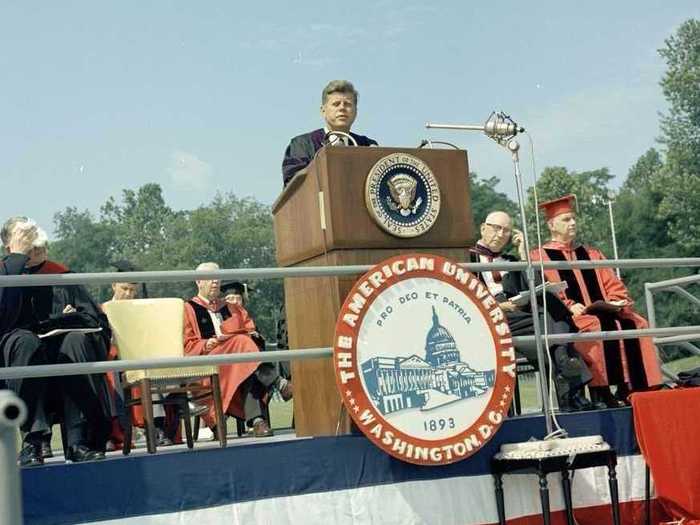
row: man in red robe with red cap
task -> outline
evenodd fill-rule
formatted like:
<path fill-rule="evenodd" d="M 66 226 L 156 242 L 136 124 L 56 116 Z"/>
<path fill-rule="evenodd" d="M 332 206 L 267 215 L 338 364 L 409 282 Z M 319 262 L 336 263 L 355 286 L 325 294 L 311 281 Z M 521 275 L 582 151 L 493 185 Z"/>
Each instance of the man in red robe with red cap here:
<path fill-rule="evenodd" d="M 197 280 L 198 294 L 185 304 L 185 332 L 184 336 L 185 354 L 190 355 L 249 353 L 260 351 L 250 334 L 255 327 L 244 308 L 233 301 L 220 300 L 220 280 Z M 292 398 L 292 384 L 278 374 L 275 369 L 256 362 L 219 366 L 222 400 L 225 415 L 229 414 L 246 420 L 255 437 L 266 437 L 274 434 L 262 416 L 260 401 L 270 391 L 277 389 L 285 400 Z M 216 423 L 213 406 L 207 414 L 203 416 L 205 424 L 213 429 Z M 204 263 L 198 266 L 197 271 L 211 271 L 220 269 L 216 263 Z"/>
<path fill-rule="evenodd" d="M 582 332 L 610 331 L 648 328 L 647 321 L 632 309 L 633 302 L 625 286 L 610 267 L 590 269 L 545 270 L 545 278 L 551 282 L 565 281 L 568 287 L 562 294 L 562 299 L 572 314 L 575 325 Z M 663 381 L 655 347 L 649 337 L 633 339 L 577 342 L 575 346 L 590 368 L 593 378 L 589 386 L 594 400 L 604 401 L 609 406 L 618 406 L 625 401 L 630 391 L 642 391 L 658 385 Z M 552 240 L 531 251 L 532 260 L 556 261 L 605 260 L 604 255 L 599 250 L 576 242 L 576 214 L 574 208 L 575 195 L 568 195 L 539 205 L 545 213 Z M 611 395 L 610 387 L 617 385 L 616 399 Z"/>

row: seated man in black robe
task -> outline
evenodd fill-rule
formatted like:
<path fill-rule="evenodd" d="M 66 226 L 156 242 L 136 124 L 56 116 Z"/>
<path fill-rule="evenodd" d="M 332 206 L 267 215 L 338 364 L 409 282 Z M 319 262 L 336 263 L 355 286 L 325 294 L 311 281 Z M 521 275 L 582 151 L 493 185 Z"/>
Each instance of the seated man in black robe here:
<path fill-rule="evenodd" d="M 316 152 L 326 145 L 343 145 L 350 146 L 354 145 L 346 136 L 329 134 L 334 131 L 349 135 L 355 140 L 358 146 L 368 146 L 377 145 L 376 141 L 368 137 L 352 133 L 350 129 L 357 115 L 357 104 L 358 94 L 353 85 L 349 81 L 341 80 L 333 80 L 325 87 L 322 93 L 322 102 L 320 110 L 325 122 L 324 128 L 297 136 L 292 139 L 285 152 L 282 166 L 283 180 L 285 187 L 295 174 L 306 167 L 314 158 Z"/>
<path fill-rule="evenodd" d="M 587 410 L 595 407 L 581 394 L 585 386 L 591 380 L 592 376 L 585 363 L 570 343 L 554 343 L 549 348 L 553 369 L 553 378 L 558 400 L 559 408 L 564 411 Z M 499 303 L 507 319 L 513 336 L 534 335 L 534 323 L 529 304 L 520 308 L 508 299 L 528 289 L 524 272 L 494 271 L 480 271 L 479 276 Z M 481 237 L 475 246 L 469 250 L 469 261 L 478 263 L 483 262 L 494 262 L 517 261 L 515 257 L 501 253 L 513 235 L 513 244 L 517 247 L 522 260 L 526 259 L 521 232 L 512 230 L 512 222 L 510 216 L 504 212 L 496 211 L 489 214 L 480 228 Z M 570 320 L 570 314 L 561 301 L 554 295 L 547 291 L 547 324 L 548 334 L 556 334 L 576 332 Z M 516 351 L 528 359 L 531 365 L 538 367 L 536 347 L 534 342 L 530 344 L 519 344 L 515 346 Z M 540 326 L 544 329 L 544 316 L 541 301 L 538 297 L 539 306 Z"/>
<path fill-rule="evenodd" d="M 93 300 L 83 286 L 54 286 L 47 287 L 0 288 L 0 366 L 4 367 L 100 361 L 106 358 L 106 342 L 109 338 L 108 327 Z M 19 461 L 22 466 L 41 465 L 44 458 L 51 455 L 50 432 L 55 414 L 59 415 L 64 423 L 67 455 L 66 459 L 76 462 L 104 458 L 104 446 L 109 429 L 107 389 L 103 374 L 43 378 L 15 379 L 6 381 L 6 386 L 24 400 L 28 410 L 28 417 L 22 428 L 24 435 Z M 2 229 L 1 236 L 7 254 L 0 262 L 0 275 L 63 273 L 68 271 L 65 267 L 47 260 L 46 234 L 33 223 L 22 218 L 9 219 Z M 43 338 L 38 336 L 56 329 L 75 329 L 79 328 L 102 329 L 94 333 L 70 332 Z"/>

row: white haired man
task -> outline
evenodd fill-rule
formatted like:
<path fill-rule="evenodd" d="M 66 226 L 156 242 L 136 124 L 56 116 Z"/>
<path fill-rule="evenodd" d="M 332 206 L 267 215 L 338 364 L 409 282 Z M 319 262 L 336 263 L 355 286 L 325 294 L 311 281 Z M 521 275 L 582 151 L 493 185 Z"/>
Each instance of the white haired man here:
<path fill-rule="evenodd" d="M 96 304 L 82 286 L 0 288 L 0 366 L 7 367 L 61 363 L 77 363 L 105 360 L 107 351 L 105 341 L 108 336 L 108 327 Z M 104 374 L 96 374 L 46 378 L 6 380 L 6 385 L 24 400 L 28 408 L 28 417 L 22 428 L 24 435 L 19 460 L 21 466 L 34 466 L 43 464 L 43 459 L 51 455 L 50 430 L 54 414 L 61 414 L 66 430 L 66 459 L 76 462 L 104 459 L 104 447 L 109 428 L 109 402 Z M 40 227 L 24 217 L 12 217 L 3 226 L 0 235 L 6 254 L 0 263 L 0 275 L 63 273 L 69 271 L 61 265 L 47 260 L 47 236 Z M 89 334 L 73 332 L 42 338 L 37 336 L 57 328 L 102 328 L 104 333 Z"/>
<path fill-rule="evenodd" d="M 306 167 L 313 159 L 317 151 L 325 145 L 326 136 L 332 131 L 342 132 L 353 137 L 358 146 L 368 146 L 377 145 L 376 141 L 368 137 L 352 133 L 350 129 L 356 118 L 357 112 L 358 93 L 351 82 L 344 80 L 333 80 L 326 85 L 322 92 L 320 112 L 324 122 L 324 127 L 292 138 L 285 152 L 282 167 L 284 185 L 286 186 L 295 174 Z M 330 145 L 353 145 L 347 138 L 340 135 L 334 135 L 327 140 Z"/>
<path fill-rule="evenodd" d="M 241 320 L 248 317 L 246 313 L 234 298 L 227 300 L 221 297 L 219 279 L 204 279 L 195 281 L 199 293 L 187 302 L 185 308 L 185 328 L 184 341 L 186 355 L 205 355 L 260 352 L 259 348 L 250 335 L 250 326 L 241 326 Z M 245 419 L 252 432 L 254 437 L 267 437 L 274 434 L 262 416 L 260 400 L 269 392 L 276 388 L 286 401 L 293 396 L 292 384 L 280 376 L 274 368 L 257 363 L 242 363 L 234 365 L 219 366 L 224 413 Z M 215 416 L 213 405 L 209 412 L 203 416 L 204 422 L 215 431 Z M 198 265 L 196 271 L 217 271 L 219 267 L 217 263 L 209 262 Z"/>

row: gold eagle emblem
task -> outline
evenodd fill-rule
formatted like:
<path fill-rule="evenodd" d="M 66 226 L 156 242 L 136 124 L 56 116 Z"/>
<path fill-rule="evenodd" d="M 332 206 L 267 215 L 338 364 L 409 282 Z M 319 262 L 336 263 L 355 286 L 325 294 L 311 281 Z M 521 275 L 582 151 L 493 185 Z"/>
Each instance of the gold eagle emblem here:
<path fill-rule="evenodd" d="M 405 217 L 415 213 L 422 202 L 422 198 L 415 199 L 417 184 L 416 179 L 405 173 L 400 173 L 391 177 L 387 183 L 390 191 L 391 197 L 386 197 L 387 206 L 393 211 L 398 211 L 401 215 Z"/>

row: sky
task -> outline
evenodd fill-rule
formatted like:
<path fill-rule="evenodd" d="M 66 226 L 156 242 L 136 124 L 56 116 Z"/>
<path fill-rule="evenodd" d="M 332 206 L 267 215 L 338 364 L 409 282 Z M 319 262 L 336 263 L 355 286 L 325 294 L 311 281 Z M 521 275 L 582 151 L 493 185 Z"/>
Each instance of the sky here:
<path fill-rule="evenodd" d="M 493 110 L 503 110 L 528 130 L 534 143 L 538 171 L 547 166 L 563 166 L 576 171 L 608 167 L 619 185 L 636 159 L 657 142 L 659 113 L 667 108 L 658 83 L 665 66 L 656 51 L 686 18 L 700 18 L 699 1 L 492 2 L 388 0 L 341 2 L 164 2 L 1 2 L 0 11 L 0 216 L 29 215 L 51 231 L 54 214 L 70 206 L 95 212 L 109 197 L 154 181 L 162 186 L 167 204 L 176 209 L 191 209 L 209 202 L 218 191 L 272 203 L 281 190 L 281 158 L 290 137 L 321 127 L 319 111 L 321 89 L 330 79 L 351 79 L 360 93 L 359 115 L 352 130 L 374 137 L 382 146 L 415 147 L 424 139 L 447 140 L 469 150 L 470 169 L 482 177 L 499 177 L 498 190 L 515 196 L 510 154 L 479 133 L 425 130 L 425 122 L 482 124 Z M 533 182 L 528 142 L 523 138 L 522 162 L 526 186 Z"/>

